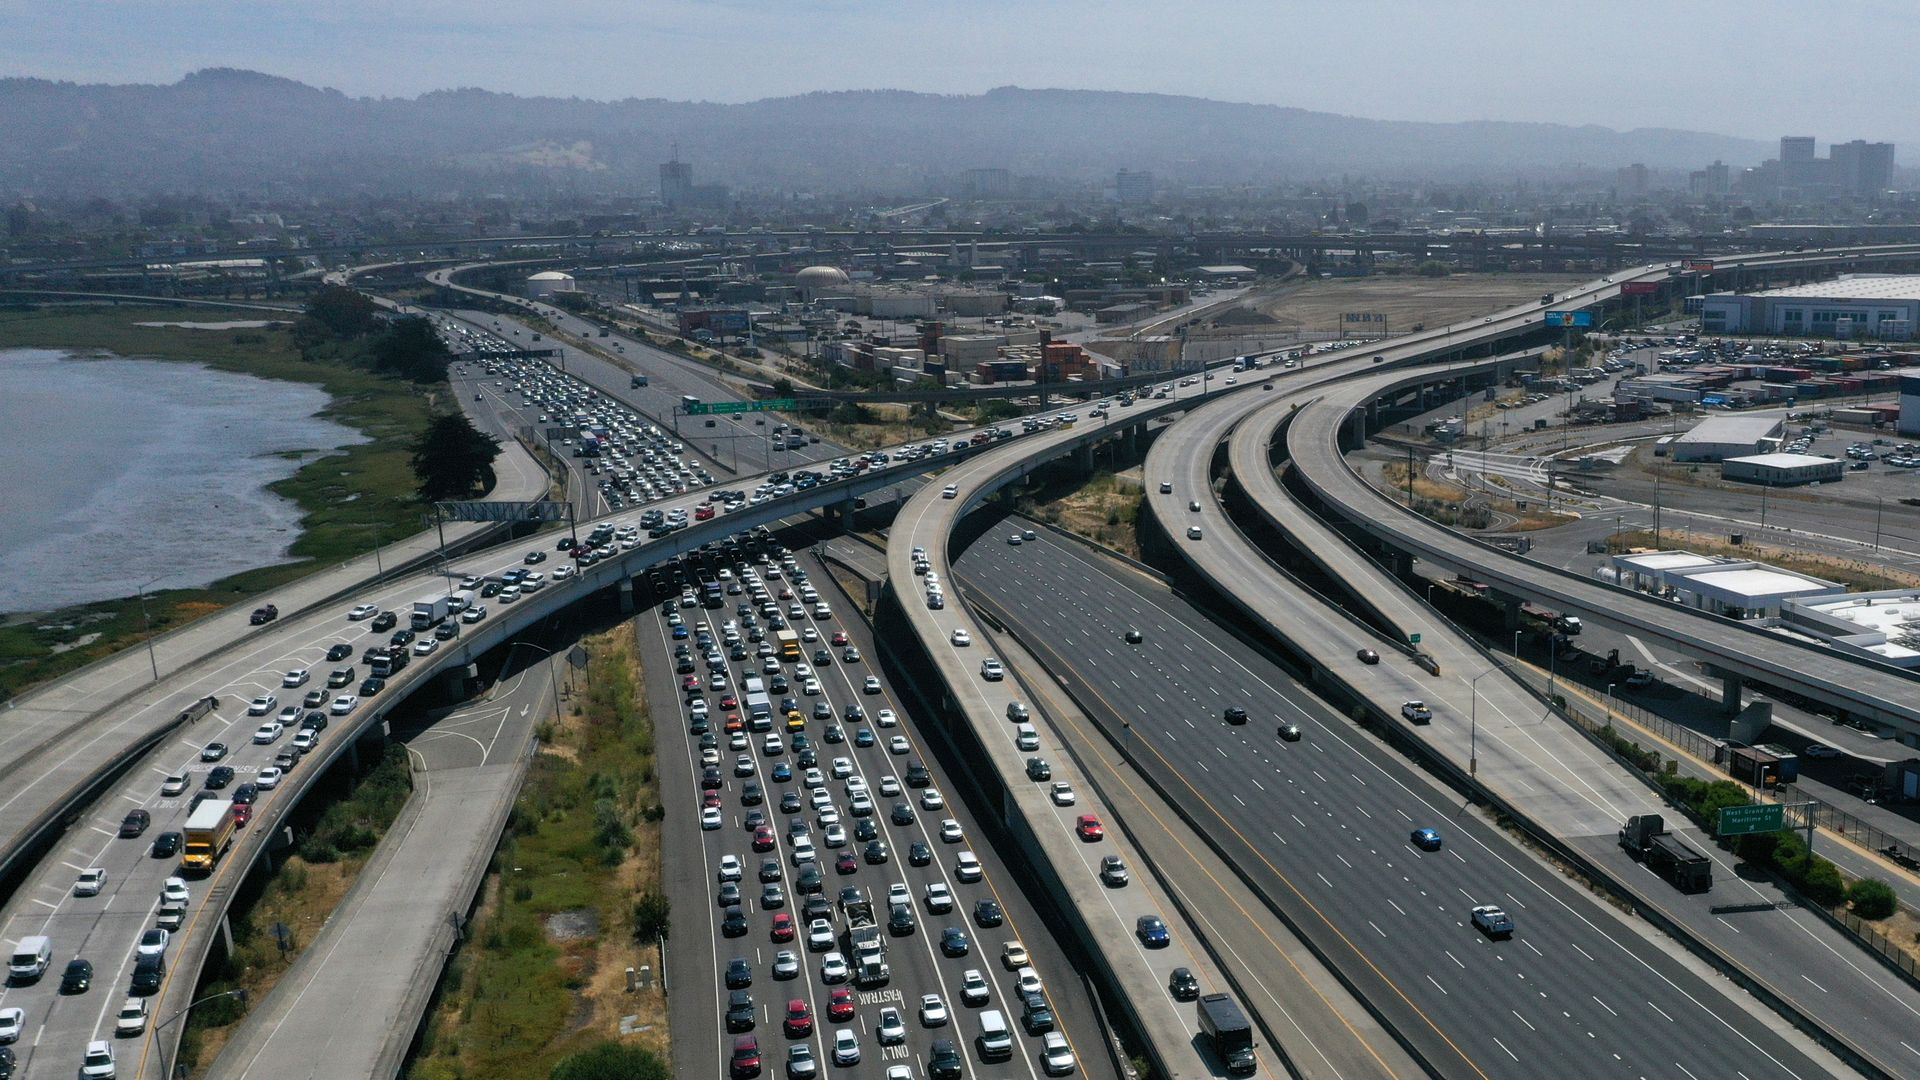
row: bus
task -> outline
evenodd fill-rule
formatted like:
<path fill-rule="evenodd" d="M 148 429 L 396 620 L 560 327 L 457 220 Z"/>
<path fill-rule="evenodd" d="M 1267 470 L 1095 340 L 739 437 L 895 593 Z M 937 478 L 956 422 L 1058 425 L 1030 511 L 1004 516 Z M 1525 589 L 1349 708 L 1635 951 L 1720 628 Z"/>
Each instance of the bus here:
<path fill-rule="evenodd" d="M 798 661 L 801 657 L 799 635 L 791 629 L 784 629 L 776 632 L 776 640 L 781 658 L 786 661 Z"/>

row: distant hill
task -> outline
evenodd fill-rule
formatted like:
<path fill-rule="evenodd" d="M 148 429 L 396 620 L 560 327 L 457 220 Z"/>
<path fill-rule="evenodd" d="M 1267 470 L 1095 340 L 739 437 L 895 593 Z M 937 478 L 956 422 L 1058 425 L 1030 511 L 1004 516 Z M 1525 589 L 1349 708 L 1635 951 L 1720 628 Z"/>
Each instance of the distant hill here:
<path fill-rule="evenodd" d="M 1737 165 L 1755 163 L 1772 150 L 1767 144 L 1708 133 L 1503 122 L 1412 123 L 1156 94 L 1002 88 L 979 95 L 935 95 L 896 91 L 830 92 L 731 105 L 646 99 L 614 101 L 522 97 L 474 89 L 433 92 L 414 98 L 359 98 L 248 70 L 209 69 L 167 85 L 89 85 L 20 78 L 0 80 L 0 189 L 37 194 L 115 194 L 175 192 L 478 194 L 560 189 L 647 191 L 657 186 L 657 167 L 677 142 L 681 159 L 696 163 L 696 180 L 747 187 L 918 192 L 938 188 L 969 167 L 1004 167 L 1016 174 L 1087 181 L 1130 167 L 1203 184 L 1302 180 L 1356 173 L 1455 178 L 1537 175 L 1626 164 L 1694 168 L 1716 159 Z"/>

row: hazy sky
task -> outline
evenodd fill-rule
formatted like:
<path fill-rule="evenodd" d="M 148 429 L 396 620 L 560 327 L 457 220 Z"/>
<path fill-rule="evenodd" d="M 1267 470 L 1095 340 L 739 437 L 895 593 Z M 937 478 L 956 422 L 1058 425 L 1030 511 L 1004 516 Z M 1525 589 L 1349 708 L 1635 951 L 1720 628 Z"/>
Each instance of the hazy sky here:
<path fill-rule="evenodd" d="M 649 97 L 737 101 L 827 89 L 888 88 L 967 94 L 1002 85 L 1152 91 L 1292 106 L 1379 118 L 1429 120 L 1505 119 L 1687 128 L 1770 139 L 1790 131 L 1830 139 L 1920 136 L 1920 66 L 1900 52 L 1917 7 L 1909 0 L 1622 0 L 1579 4 L 1513 0 L 1070 0 L 767 0 L 557 0 L 505 3 L 488 0 L 65 0 L 58 4 L 0 0 L 0 72 L 92 82 L 169 82 L 201 66 L 247 67 L 361 95 L 404 95 L 457 86 L 587 98 Z"/>

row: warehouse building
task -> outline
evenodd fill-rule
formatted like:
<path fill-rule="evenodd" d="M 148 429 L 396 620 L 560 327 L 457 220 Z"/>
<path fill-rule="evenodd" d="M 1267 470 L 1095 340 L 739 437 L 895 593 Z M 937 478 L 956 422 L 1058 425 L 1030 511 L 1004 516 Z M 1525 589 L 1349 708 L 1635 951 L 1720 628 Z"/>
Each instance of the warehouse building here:
<path fill-rule="evenodd" d="M 1906 375 L 1902 374 L 1899 381 L 1900 394 L 1897 427 L 1898 433 L 1904 435 L 1920 435 L 1920 375 Z"/>
<path fill-rule="evenodd" d="M 558 271 L 544 271 L 532 275 L 526 279 L 524 287 L 526 295 L 533 299 L 548 299 L 559 293 L 577 291 L 577 285 L 574 276 Z"/>
<path fill-rule="evenodd" d="M 1750 293 L 1713 293 L 1700 300 L 1701 333 L 1708 334 L 1771 334 L 1849 339 L 1911 340 L 1920 321 L 1920 275 L 1846 275 L 1835 280 Z"/>
<path fill-rule="evenodd" d="M 1791 486 L 1839 481 L 1843 478 L 1846 462 L 1836 459 L 1796 453 L 1770 453 L 1743 457 L 1729 457 L 1722 461 L 1722 480 L 1756 483 L 1771 487 Z"/>
<path fill-rule="evenodd" d="M 1728 458 L 1767 453 L 1778 448 L 1783 441 L 1784 422 L 1776 417 L 1717 416 L 1698 423 L 1670 444 L 1670 455 L 1675 462 L 1716 462 Z"/>

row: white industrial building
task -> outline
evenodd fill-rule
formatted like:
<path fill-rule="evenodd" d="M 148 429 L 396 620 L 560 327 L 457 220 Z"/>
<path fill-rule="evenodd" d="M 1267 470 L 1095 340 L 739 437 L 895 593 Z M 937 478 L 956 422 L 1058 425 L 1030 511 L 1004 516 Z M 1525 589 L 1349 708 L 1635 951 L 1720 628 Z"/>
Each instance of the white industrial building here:
<path fill-rule="evenodd" d="M 1777 449 L 1783 440 L 1784 424 L 1779 417 L 1713 416 L 1697 424 L 1670 443 L 1669 454 L 1674 462 L 1711 462 L 1763 453 Z"/>
<path fill-rule="evenodd" d="M 1791 486 L 1812 483 L 1834 482 L 1843 479 L 1846 463 L 1841 460 L 1798 453 L 1771 453 L 1741 457 L 1730 457 L 1723 460 L 1721 476 L 1724 480 L 1755 483 L 1770 487 Z"/>
<path fill-rule="evenodd" d="M 1901 375 L 1899 381 L 1900 390 L 1899 411 L 1897 426 L 1898 433 L 1904 435 L 1920 435 L 1920 375 Z"/>
<path fill-rule="evenodd" d="M 527 296 L 531 299 L 547 299 L 558 293 L 576 291 L 577 285 L 575 278 L 571 275 L 560 271 L 544 271 L 532 275 L 526 279 L 524 287 Z"/>
<path fill-rule="evenodd" d="M 1850 339 L 1911 340 L 1920 321 L 1920 275 L 1847 275 L 1834 280 L 1749 293 L 1711 293 L 1700 300 L 1701 333 L 1708 334 L 1770 334 Z"/>
<path fill-rule="evenodd" d="M 1880 661 L 1909 669 L 1920 668 L 1920 590 L 1909 589 L 1835 596 L 1824 595 L 1784 601 L 1781 607 L 1782 622 L 1776 630 L 1815 638 L 1842 650 L 1862 653 Z"/>

